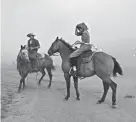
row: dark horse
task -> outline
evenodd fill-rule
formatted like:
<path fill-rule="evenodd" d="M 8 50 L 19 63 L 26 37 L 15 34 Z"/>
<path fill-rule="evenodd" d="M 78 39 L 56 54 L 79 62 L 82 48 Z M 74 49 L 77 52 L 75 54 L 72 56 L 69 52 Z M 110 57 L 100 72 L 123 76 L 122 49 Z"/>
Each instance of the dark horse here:
<path fill-rule="evenodd" d="M 80 65 L 80 70 L 79 68 L 78 75 L 80 75 L 82 77 L 90 77 L 96 75 L 100 78 L 102 79 L 104 88 L 104 92 L 102 98 L 96 103 L 100 103 L 99 104 L 105 101 L 105 98 L 107 94 L 109 87 L 110 86 L 112 90 L 112 107 L 116 108 L 116 92 L 117 84 L 111 80 L 111 76 L 113 75 L 115 77 L 118 72 L 121 75 L 123 75 L 122 70 L 120 66 L 114 57 L 111 56 L 103 52 L 94 52 L 92 57 L 91 60 L 87 63 L 82 62 Z M 67 91 L 67 95 L 65 98 L 67 101 L 70 96 L 70 79 L 71 75 L 69 74 L 70 66 L 71 65 L 69 61 L 69 56 L 74 50 L 71 45 L 70 45 L 66 42 L 64 40 L 60 39 L 57 37 L 55 41 L 52 44 L 48 51 L 48 53 L 50 56 L 55 54 L 55 53 L 59 52 L 62 59 L 62 69 L 64 73 L 64 76 L 66 81 Z M 80 100 L 79 96 L 78 85 L 78 77 L 74 76 L 73 75 L 74 84 L 76 92 L 77 98 L 77 100 Z M 88 52 L 84 53 L 85 54 Z"/>
<path fill-rule="evenodd" d="M 20 92 L 21 86 L 23 82 L 23 89 L 25 86 L 25 79 L 29 73 L 37 72 L 41 72 L 42 74 L 42 75 L 38 83 L 40 86 L 41 81 L 45 75 L 46 73 L 44 69 L 46 68 L 50 79 L 48 87 L 50 88 L 51 87 L 52 77 L 52 73 L 51 71 L 52 69 L 55 70 L 55 67 L 53 65 L 53 61 L 50 56 L 49 56 L 46 54 L 45 53 L 43 58 L 39 58 L 38 61 L 38 65 L 39 63 L 38 68 L 39 66 L 38 71 L 34 71 L 31 67 L 31 63 L 29 59 L 27 47 L 26 49 L 26 46 L 22 46 L 21 44 L 21 48 L 17 57 L 17 69 L 21 77 L 19 88 L 18 87 L 18 92 Z"/>

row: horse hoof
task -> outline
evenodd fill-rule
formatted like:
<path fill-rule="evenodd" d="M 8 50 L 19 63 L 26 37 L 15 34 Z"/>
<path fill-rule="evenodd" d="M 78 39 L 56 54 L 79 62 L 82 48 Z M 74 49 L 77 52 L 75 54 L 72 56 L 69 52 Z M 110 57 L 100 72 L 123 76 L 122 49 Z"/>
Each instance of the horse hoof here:
<path fill-rule="evenodd" d="M 70 97 L 65 97 L 64 101 L 65 100 L 66 102 L 69 98 Z"/>
<path fill-rule="evenodd" d="M 100 104 L 104 101 L 99 100 L 98 102 L 97 100 L 97 104 Z"/>
<path fill-rule="evenodd" d="M 42 83 L 38 83 L 39 87 L 41 84 Z"/>
<path fill-rule="evenodd" d="M 118 105 L 112 105 L 113 110 L 114 109 L 118 108 Z"/>
<path fill-rule="evenodd" d="M 80 98 L 76 98 L 76 100 L 80 101 Z"/>
<path fill-rule="evenodd" d="M 46 87 L 49 89 L 52 87 L 50 86 Z"/>

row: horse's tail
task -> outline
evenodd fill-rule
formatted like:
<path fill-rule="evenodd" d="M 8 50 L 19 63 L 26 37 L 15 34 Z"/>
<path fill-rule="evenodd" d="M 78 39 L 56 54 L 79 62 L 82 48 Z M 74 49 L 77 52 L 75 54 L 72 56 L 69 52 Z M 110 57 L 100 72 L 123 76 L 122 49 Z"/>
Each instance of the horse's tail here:
<path fill-rule="evenodd" d="M 113 76 L 116 77 L 117 75 L 118 72 L 120 75 L 123 75 L 123 71 L 120 65 L 113 56 L 112 58 L 114 62 L 114 63 Z"/>

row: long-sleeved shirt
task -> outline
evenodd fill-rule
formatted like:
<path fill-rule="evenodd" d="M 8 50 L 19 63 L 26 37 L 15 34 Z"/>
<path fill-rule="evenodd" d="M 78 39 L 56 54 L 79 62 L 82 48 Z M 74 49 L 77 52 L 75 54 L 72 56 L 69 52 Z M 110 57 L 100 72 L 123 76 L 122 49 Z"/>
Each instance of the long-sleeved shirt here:
<path fill-rule="evenodd" d="M 33 48 L 39 46 L 40 47 L 39 41 L 33 38 L 34 39 L 29 39 L 28 41 L 28 45 L 29 49 L 31 46 Z"/>
<path fill-rule="evenodd" d="M 81 38 L 82 41 L 86 43 L 90 43 L 90 35 L 88 31 L 86 30 L 85 30 L 82 35 Z"/>

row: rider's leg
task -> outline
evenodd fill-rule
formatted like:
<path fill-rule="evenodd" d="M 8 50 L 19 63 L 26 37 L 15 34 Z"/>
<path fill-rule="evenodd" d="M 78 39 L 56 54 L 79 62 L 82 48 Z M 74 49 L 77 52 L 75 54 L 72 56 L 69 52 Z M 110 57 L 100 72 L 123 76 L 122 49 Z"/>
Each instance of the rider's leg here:
<path fill-rule="evenodd" d="M 69 74 L 73 76 L 77 76 L 77 60 L 75 56 L 74 58 L 70 58 L 70 62 L 71 66 L 69 73 Z"/>
<path fill-rule="evenodd" d="M 70 59 L 71 67 L 70 71 L 71 73 L 72 68 L 75 73 L 77 69 L 77 58 L 81 53 L 81 49 L 80 48 L 78 49 L 72 53 L 71 52 Z"/>
<path fill-rule="evenodd" d="M 37 61 L 37 52 L 34 50 L 29 53 L 29 58 L 31 62 L 32 66 L 31 64 L 32 68 L 32 69 L 37 70 L 38 66 Z"/>
<path fill-rule="evenodd" d="M 73 70 L 76 71 L 77 69 L 77 57 L 75 57 L 71 60 L 74 60 L 72 61 L 73 65 Z"/>
<path fill-rule="evenodd" d="M 71 66 L 71 68 L 72 66 L 75 71 L 77 66 L 77 61 L 76 57 L 74 57 L 70 59 Z"/>

